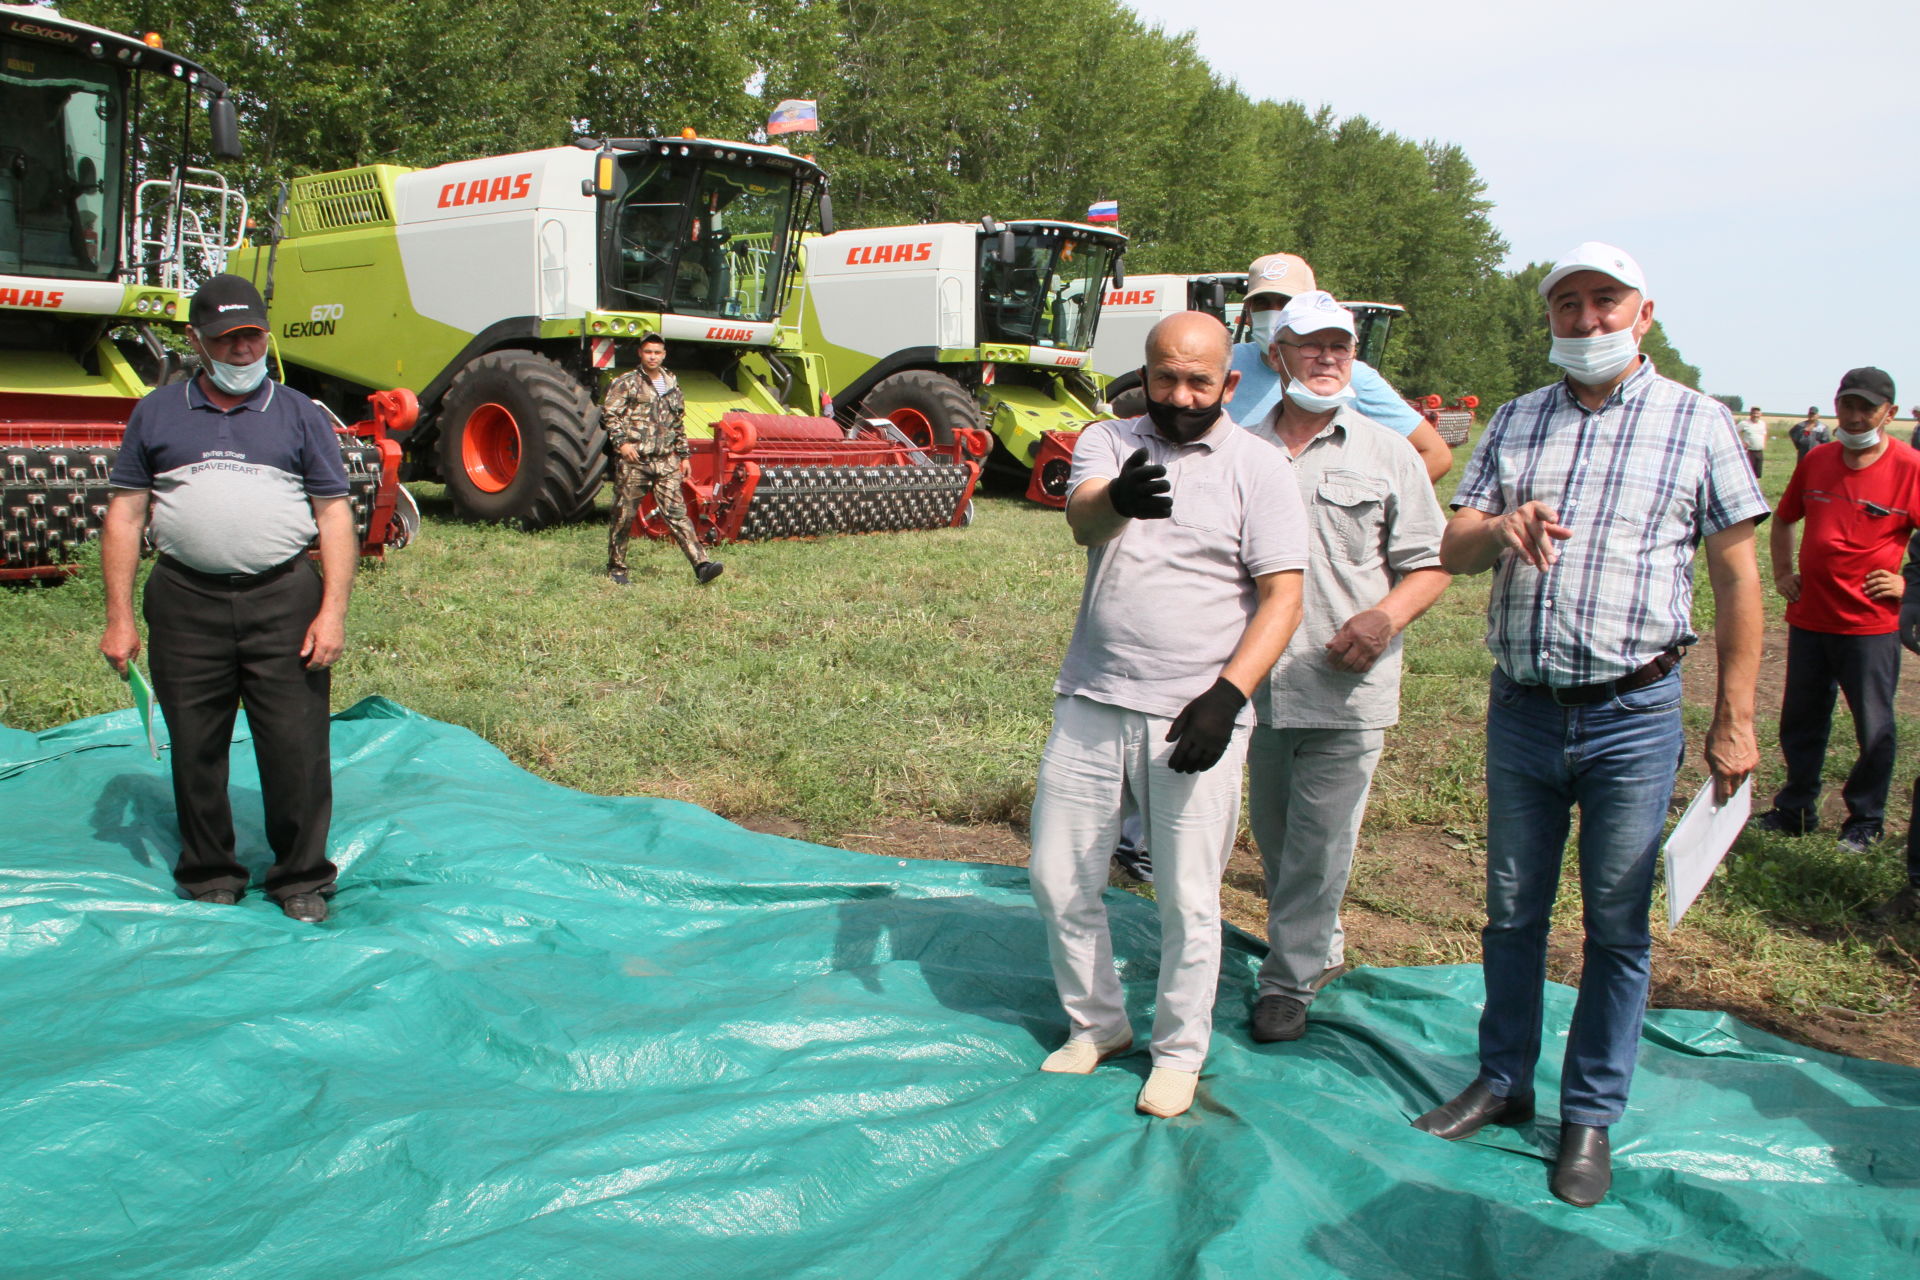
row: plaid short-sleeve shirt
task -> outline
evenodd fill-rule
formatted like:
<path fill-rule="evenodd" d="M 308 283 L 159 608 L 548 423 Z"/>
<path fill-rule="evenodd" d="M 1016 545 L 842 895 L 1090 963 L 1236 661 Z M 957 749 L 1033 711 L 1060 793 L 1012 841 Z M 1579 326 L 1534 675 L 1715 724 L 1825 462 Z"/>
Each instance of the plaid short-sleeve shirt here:
<path fill-rule="evenodd" d="M 1598 410 L 1587 410 L 1563 380 L 1520 397 L 1497 410 L 1467 467 L 1451 504 L 1497 515 L 1534 500 L 1546 503 L 1573 532 L 1550 571 L 1536 571 L 1510 550 L 1494 566 L 1487 644 L 1501 669 L 1516 682 L 1569 687 L 1616 679 L 1646 664 L 1663 651 L 1698 639 L 1691 626 L 1693 555 L 1702 539 L 1746 520 L 1762 520 L 1769 513 L 1726 406 L 1657 374 L 1645 359 Z"/>

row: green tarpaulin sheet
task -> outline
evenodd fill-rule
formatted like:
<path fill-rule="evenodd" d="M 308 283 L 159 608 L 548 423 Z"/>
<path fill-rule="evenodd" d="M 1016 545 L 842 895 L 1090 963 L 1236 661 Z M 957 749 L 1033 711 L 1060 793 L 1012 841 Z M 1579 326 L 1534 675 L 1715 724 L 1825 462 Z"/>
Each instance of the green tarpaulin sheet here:
<path fill-rule="evenodd" d="M 256 892 L 232 909 L 183 902 L 169 881 L 174 825 L 168 781 L 130 711 L 35 735 L 0 729 L 0 1269 L 6 1277 L 489 1277 L 1414 1277 L 1913 1277 L 1920 1274 L 1920 1071 L 1809 1052 L 1720 1015 L 1663 1011 L 1649 1017 L 1631 1112 L 1615 1132 L 1616 1190 L 1600 1208 L 1575 1211 L 1546 1192 L 1548 1127 L 1443 1144 L 1407 1124 L 1472 1077 L 1479 976 L 1473 967 L 1360 970 L 1329 987 L 1302 1042 L 1255 1047 L 1243 1027 L 1261 947 L 1230 931 L 1214 1043 L 1196 1110 L 1171 1122 L 1134 1114 L 1143 1054 L 1073 1078 L 1034 1069 L 1064 1032 L 1023 870 L 883 859 L 748 832 L 685 803 L 581 795 L 532 778 L 474 735 L 373 698 L 335 718 L 335 852 L 344 870 L 332 920 L 319 928 L 287 920 Z M 1158 934 L 1150 903 L 1117 893 L 1110 903 L 1135 1026 L 1149 1026 Z M 244 861 L 265 865 L 251 752 L 242 732 L 233 760 Z M 1551 988 L 1541 1095 L 1553 1099 L 1570 991 Z"/>

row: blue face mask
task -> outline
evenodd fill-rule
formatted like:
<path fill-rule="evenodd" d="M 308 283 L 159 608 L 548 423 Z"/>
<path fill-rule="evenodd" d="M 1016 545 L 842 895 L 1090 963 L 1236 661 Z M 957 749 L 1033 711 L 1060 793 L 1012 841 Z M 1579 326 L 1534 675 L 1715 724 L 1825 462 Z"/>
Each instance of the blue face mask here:
<path fill-rule="evenodd" d="M 238 396 L 249 394 L 265 380 L 268 370 L 265 357 L 243 366 L 229 364 L 215 360 L 210 356 L 203 356 L 203 365 L 206 373 L 216 387 L 227 394 Z"/>

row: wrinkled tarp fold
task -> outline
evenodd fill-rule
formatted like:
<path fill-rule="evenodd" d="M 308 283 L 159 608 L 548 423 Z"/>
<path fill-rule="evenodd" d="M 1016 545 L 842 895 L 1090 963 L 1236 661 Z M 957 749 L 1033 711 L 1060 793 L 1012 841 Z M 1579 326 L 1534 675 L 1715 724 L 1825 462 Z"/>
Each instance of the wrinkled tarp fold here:
<path fill-rule="evenodd" d="M 884 859 L 748 832 L 686 803 L 580 794 L 535 779 L 471 733 L 372 698 L 336 717 L 334 857 L 344 869 L 332 920 L 318 928 L 287 920 L 255 890 L 235 909 L 183 902 L 170 884 L 175 825 L 169 784 L 130 711 L 0 742 L 0 1277 L 307 1277 L 1145 1277 L 1872 1277 L 1920 1276 L 1920 1071 L 1808 1051 L 1719 1015 L 1663 1011 L 1650 1016 L 1630 1113 L 1615 1131 L 1615 1194 L 1590 1212 L 1562 1206 L 1544 1188 L 1555 1117 L 1447 1145 L 1407 1125 L 1472 1078 L 1479 980 L 1475 967 L 1358 970 L 1324 992 L 1302 1042 L 1256 1047 L 1243 1028 L 1261 947 L 1229 930 L 1214 1047 L 1193 1113 L 1151 1122 L 1131 1109 L 1147 1060 L 1136 1054 L 1078 1078 L 1034 1070 L 1065 1031 L 1022 869 Z M 1108 895 L 1134 1025 L 1149 1027 L 1158 934 L 1151 903 Z M 233 756 L 242 861 L 264 871 L 257 785 L 243 728 Z M 1550 988 L 1540 1096 L 1553 1099 L 1571 992 Z"/>

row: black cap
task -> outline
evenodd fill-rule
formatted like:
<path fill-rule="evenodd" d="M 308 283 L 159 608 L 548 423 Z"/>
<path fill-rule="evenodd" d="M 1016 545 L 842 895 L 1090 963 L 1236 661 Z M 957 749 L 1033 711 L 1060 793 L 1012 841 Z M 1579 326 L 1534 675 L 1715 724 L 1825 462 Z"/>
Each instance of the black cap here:
<path fill-rule="evenodd" d="M 189 324 L 203 337 L 217 337 L 241 328 L 267 329 L 266 305 L 258 289 L 244 277 L 232 274 L 220 274 L 211 278 L 194 294 L 189 307 Z"/>
<path fill-rule="evenodd" d="M 1894 382 L 1889 374 L 1875 367 L 1863 367 L 1850 370 L 1842 377 L 1835 399 L 1843 396 L 1854 395 L 1877 406 L 1889 403 L 1896 399 Z"/>

